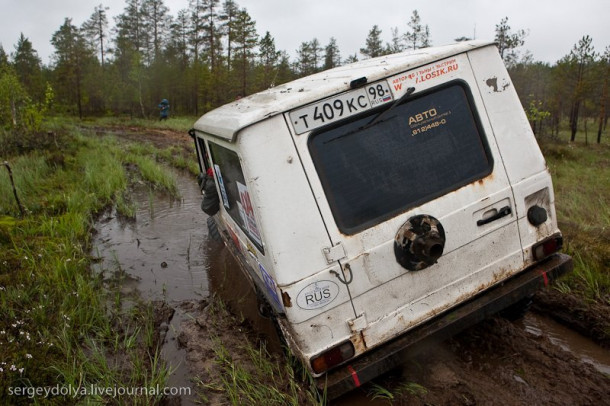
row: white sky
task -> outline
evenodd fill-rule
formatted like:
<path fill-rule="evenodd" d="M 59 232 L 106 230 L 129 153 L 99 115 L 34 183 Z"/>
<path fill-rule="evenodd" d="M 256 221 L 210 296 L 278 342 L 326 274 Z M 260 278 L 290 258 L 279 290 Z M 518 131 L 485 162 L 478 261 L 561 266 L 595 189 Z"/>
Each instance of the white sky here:
<path fill-rule="evenodd" d="M 422 24 L 429 25 L 433 45 L 452 43 L 455 38 L 464 36 L 493 41 L 495 25 L 504 17 L 508 17 L 512 30 L 523 29 L 530 31 L 522 51 L 530 50 L 535 60 L 553 63 L 568 53 L 582 36 L 591 35 L 596 51 L 601 52 L 610 44 L 610 0 L 444 0 L 426 1 L 390 0 L 235 0 L 240 7 L 246 8 L 256 23 L 258 33 L 262 36 L 267 30 L 275 38 L 277 50 L 285 50 L 293 57 L 302 42 L 317 38 L 322 46 L 326 46 L 331 36 L 336 38 L 343 59 L 357 52 L 364 46 L 369 30 L 376 24 L 382 31 L 384 42 L 391 40 L 391 28 L 398 27 L 401 34 L 409 30 L 407 25 L 413 10 L 418 9 Z M 70 17 L 74 25 L 80 26 L 93 12 L 95 6 L 100 4 L 109 7 L 110 23 L 115 25 L 112 17 L 124 12 L 125 0 L 0 0 L 0 43 L 8 54 L 12 53 L 21 31 L 32 43 L 44 64 L 48 64 L 54 50 L 50 42 L 52 35 L 63 24 L 65 17 Z M 189 0 L 164 0 L 174 17 L 179 10 L 187 7 Z"/>

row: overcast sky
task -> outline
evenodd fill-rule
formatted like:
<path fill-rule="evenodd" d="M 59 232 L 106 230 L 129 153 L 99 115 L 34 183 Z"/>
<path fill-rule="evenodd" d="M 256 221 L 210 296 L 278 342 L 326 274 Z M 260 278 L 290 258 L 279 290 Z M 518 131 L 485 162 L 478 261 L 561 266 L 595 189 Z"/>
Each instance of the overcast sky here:
<path fill-rule="evenodd" d="M 262 36 L 267 30 L 275 38 L 277 50 L 285 50 L 293 57 L 302 42 L 316 38 L 324 47 L 332 36 L 336 38 L 343 59 L 357 52 L 364 46 L 369 30 L 376 24 L 381 29 L 384 42 L 390 42 L 392 28 L 397 27 L 401 33 L 406 33 L 413 10 L 418 9 L 422 24 L 429 26 L 433 45 L 443 45 L 463 36 L 493 41 L 495 25 L 507 16 L 512 30 L 526 29 L 529 33 L 522 51 L 530 50 L 535 60 L 553 63 L 568 53 L 583 35 L 591 35 L 596 51 L 601 52 L 610 44 L 610 27 L 608 23 L 610 12 L 610 0 L 440 0 L 430 1 L 382 0 L 235 0 L 239 6 L 245 8 L 256 22 L 258 33 Z M 74 25 L 79 26 L 92 14 L 95 6 L 101 3 L 109 8 L 110 24 L 114 25 L 114 17 L 124 11 L 125 0 L 0 0 L 0 43 L 8 54 L 12 53 L 21 32 L 29 39 L 44 63 L 48 65 L 54 50 L 49 40 L 68 16 Z M 164 0 L 174 17 L 179 10 L 187 7 L 189 0 Z"/>

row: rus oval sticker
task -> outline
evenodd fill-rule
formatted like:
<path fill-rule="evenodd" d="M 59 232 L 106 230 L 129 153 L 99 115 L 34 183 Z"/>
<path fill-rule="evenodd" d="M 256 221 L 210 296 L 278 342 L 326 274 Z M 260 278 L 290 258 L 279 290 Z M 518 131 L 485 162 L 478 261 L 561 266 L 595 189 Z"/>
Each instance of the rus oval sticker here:
<path fill-rule="evenodd" d="M 331 303 L 337 296 L 339 292 L 339 287 L 334 281 L 324 280 L 312 283 L 301 290 L 297 297 L 297 305 L 301 308 L 307 310 L 314 310 L 325 306 Z"/>

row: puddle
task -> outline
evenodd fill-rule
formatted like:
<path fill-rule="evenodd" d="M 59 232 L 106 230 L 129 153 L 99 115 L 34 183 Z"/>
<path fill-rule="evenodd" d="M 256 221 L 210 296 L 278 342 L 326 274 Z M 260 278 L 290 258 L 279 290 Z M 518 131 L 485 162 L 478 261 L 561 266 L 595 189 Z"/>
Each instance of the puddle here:
<path fill-rule="evenodd" d="M 172 170 L 181 196 L 178 200 L 172 199 L 165 194 L 152 192 L 145 186 L 137 187 L 131 196 L 137 207 L 135 222 L 122 220 L 113 210 L 102 216 L 96 225 L 97 232 L 93 240 L 93 255 L 100 258 L 100 262 L 93 265 L 93 269 L 108 279 L 120 277 L 121 293 L 125 296 L 124 305 L 129 306 L 129 296 L 137 296 L 147 301 L 163 300 L 176 310 L 169 324 L 161 352 L 163 358 L 173 369 L 167 383 L 168 387 L 191 387 L 192 396 L 182 396 L 181 405 L 185 406 L 199 404 L 195 396 L 195 385 L 190 381 L 193 376 L 186 364 L 186 350 L 178 345 L 181 323 L 193 316 L 181 304 L 206 298 L 213 293 L 218 294 L 232 310 L 253 325 L 253 329 L 269 338 L 268 349 L 274 351 L 282 351 L 272 322 L 259 316 L 256 298 L 246 278 L 242 275 L 236 262 L 222 244 L 209 240 L 207 234 L 206 216 L 200 209 L 201 195 L 195 178 L 186 173 Z"/>
<path fill-rule="evenodd" d="M 209 266 L 201 251 L 207 236 L 207 228 L 204 216 L 199 208 L 201 196 L 194 178 L 174 171 L 181 196 L 181 200 L 175 200 L 163 194 L 154 192 L 143 186 L 137 187 L 131 198 L 137 204 L 136 222 L 126 221 L 117 216 L 114 211 L 101 218 L 96 227 L 98 232 L 93 241 L 94 248 L 93 254 L 101 258 L 101 262 L 95 265 L 94 269 L 105 273 L 116 272 L 119 265 L 121 271 L 127 274 L 134 281 L 128 285 L 136 289 L 147 299 L 173 301 L 206 297 L 209 293 L 207 275 Z"/>
<path fill-rule="evenodd" d="M 136 221 L 124 221 L 112 211 L 103 216 L 96 225 L 97 232 L 93 241 L 93 254 L 102 260 L 93 266 L 94 271 L 103 273 L 105 278 L 111 279 L 117 275 L 121 278 L 121 293 L 127 297 L 137 295 L 147 301 L 163 300 L 176 310 L 169 324 L 161 352 L 163 359 L 170 364 L 173 371 L 168 380 L 168 387 L 190 387 L 194 396 L 194 386 L 190 381 L 191 375 L 185 363 L 185 350 L 179 348 L 177 338 L 182 320 L 188 316 L 177 306 L 185 300 L 199 300 L 209 296 L 208 272 L 210 267 L 207 255 L 203 255 L 204 247 L 208 244 L 206 219 L 199 207 L 202 198 L 195 178 L 188 174 L 172 170 L 182 198 L 174 200 L 165 194 L 155 192 L 143 185 L 137 186 L 131 197 L 137 206 Z M 181 398 L 181 405 L 195 405 L 195 396 Z"/>
<path fill-rule="evenodd" d="M 528 312 L 522 322 L 526 331 L 537 336 L 543 335 L 547 336 L 552 343 L 569 352 L 582 361 L 591 365 L 604 374 L 610 375 L 610 352 L 599 346 L 589 339 L 562 325 L 549 318 L 536 314 L 532 312 Z"/>

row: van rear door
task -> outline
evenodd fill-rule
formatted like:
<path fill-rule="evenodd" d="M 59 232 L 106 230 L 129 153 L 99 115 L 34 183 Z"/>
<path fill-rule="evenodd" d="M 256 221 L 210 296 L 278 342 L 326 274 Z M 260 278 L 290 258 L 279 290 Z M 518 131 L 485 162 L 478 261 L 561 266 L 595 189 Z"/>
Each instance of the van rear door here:
<path fill-rule="evenodd" d="M 369 88 L 391 91 L 391 100 L 384 94 L 381 106 L 299 135 L 299 128 L 293 128 L 293 137 L 333 245 L 342 247 L 337 258 L 345 273 L 339 280 L 350 293 L 354 319 L 346 320 L 353 333 L 362 337 L 362 346 L 357 352 L 373 347 L 463 301 L 522 269 L 523 257 L 516 219 L 513 193 L 467 55 L 461 54 L 370 84 Z M 305 107 L 301 111 L 324 111 L 325 106 L 343 106 L 350 98 L 348 92 Z M 331 309 L 314 317 L 322 321 L 330 318 Z M 413 255 L 415 241 L 419 236 L 422 243 L 417 255 Z M 488 47 L 490 58 L 497 58 L 495 47 Z M 400 101 L 410 87 L 414 88 L 413 94 Z M 431 242 L 426 240 L 435 230 L 438 238 Z M 298 109 L 290 113 L 292 123 L 299 114 Z M 433 259 L 422 260 L 421 252 L 427 252 Z"/>

